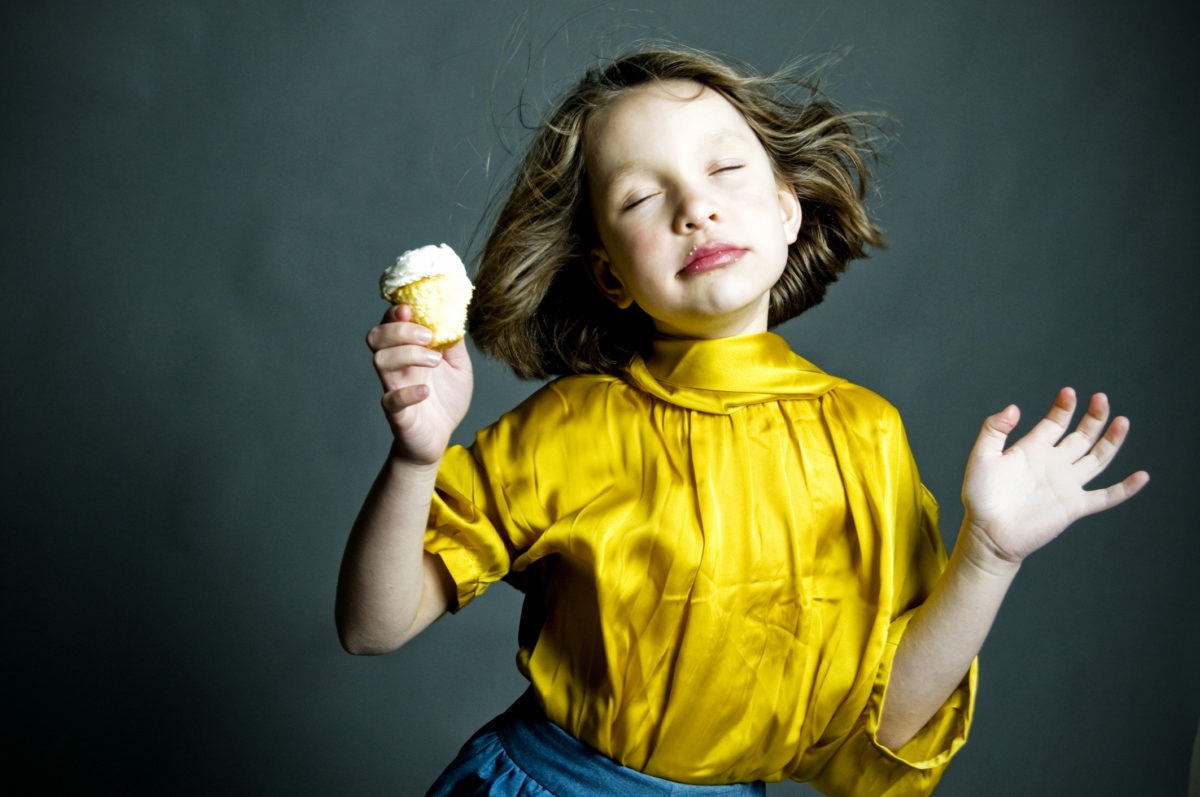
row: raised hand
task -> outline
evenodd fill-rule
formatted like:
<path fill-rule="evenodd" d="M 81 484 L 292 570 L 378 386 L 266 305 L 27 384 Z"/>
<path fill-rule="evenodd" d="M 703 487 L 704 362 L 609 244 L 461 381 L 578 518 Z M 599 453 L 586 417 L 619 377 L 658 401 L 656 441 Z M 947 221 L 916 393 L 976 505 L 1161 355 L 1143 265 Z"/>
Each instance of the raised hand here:
<path fill-rule="evenodd" d="M 374 365 L 384 390 L 381 404 L 394 436 L 393 455 L 412 464 L 432 464 L 442 456 L 451 435 L 464 416 L 469 406 L 473 385 L 472 366 L 465 342 L 461 340 L 441 353 L 426 346 L 431 337 L 428 330 L 412 322 L 411 308 L 402 305 L 389 308 L 379 325 L 369 331 L 366 340 L 374 355 Z"/>
<path fill-rule="evenodd" d="M 1105 394 L 1094 395 L 1074 431 L 1068 431 L 1076 406 L 1075 391 L 1063 388 L 1046 416 L 1027 434 L 1005 450 L 1006 440 L 1020 419 L 1019 409 L 1012 405 L 987 419 L 968 461 L 962 496 L 966 511 L 963 530 L 999 561 L 1016 564 L 1054 539 L 1077 519 L 1117 506 L 1138 492 L 1150 480 L 1146 471 L 1138 471 L 1107 487 L 1091 490 L 1084 487 L 1107 468 L 1126 439 L 1130 425 L 1127 418 L 1118 417 L 1109 422 L 1109 404 Z"/>

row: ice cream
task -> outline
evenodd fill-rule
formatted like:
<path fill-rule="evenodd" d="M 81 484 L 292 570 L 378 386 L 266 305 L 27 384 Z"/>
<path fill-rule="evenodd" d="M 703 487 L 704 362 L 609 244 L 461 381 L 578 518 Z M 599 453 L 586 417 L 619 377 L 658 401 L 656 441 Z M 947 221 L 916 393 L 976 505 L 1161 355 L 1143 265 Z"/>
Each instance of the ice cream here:
<path fill-rule="evenodd" d="M 452 248 L 445 244 L 426 246 L 405 252 L 380 276 L 380 291 L 384 299 L 395 304 L 406 304 L 412 308 L 414 322 L 430 329 L 433 333 L 431 348 L 445 348 L 462 338 L 465 334 L 466 316 L 473 289 L 462 261 Z"/>

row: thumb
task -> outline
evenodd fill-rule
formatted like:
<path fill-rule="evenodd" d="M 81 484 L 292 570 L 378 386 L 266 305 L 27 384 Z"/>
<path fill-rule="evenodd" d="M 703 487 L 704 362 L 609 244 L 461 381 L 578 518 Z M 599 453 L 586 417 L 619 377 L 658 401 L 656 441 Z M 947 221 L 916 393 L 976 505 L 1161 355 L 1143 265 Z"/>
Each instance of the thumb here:
<path fill-rule="evenodd" d="M 1008 436 L 1015 428 L 1020 418 L 1020 410 L 1016 405 L 1010 404 L 999 412 L 988 417 L 983 424 L 976 442 L 973 454 L 977 456 L 989 456 L 1002 454 Z"/>

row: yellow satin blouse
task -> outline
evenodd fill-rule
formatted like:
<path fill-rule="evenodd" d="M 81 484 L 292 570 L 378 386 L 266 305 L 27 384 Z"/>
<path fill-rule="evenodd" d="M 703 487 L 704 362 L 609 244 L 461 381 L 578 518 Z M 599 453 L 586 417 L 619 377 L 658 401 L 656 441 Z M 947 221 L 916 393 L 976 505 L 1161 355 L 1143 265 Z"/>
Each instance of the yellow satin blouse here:
<path fill-rule="evenodd" d="M 479 434 L 470 448 L 453 447 L 443 460 L 425 547 L 441 558 L 457 585 L 459 609 L 499 579 L 519 580 L 527 591 L 517 659 L 551 720 L 602 753 L 641 772 L 686 783 L 803 780 L 830 794 L 928 794 L 966 736 L 973 705 L 976 669 L 916 738 L 893 752 L 874 738 L 893 654 L 911 610 L 927 596 L 945 563 L 933 499 L 921 483 L 896 409 L 875 394 L 816 369 L 773 332 L 711 341 L 661 341 L 622 376 L 572 376 L 553 381 Z"/>

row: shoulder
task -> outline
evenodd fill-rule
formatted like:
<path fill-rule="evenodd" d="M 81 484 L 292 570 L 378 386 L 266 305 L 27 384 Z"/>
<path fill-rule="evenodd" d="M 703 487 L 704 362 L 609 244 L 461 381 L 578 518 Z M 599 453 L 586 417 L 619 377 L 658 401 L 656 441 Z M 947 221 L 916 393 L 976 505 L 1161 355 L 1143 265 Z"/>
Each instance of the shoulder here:
<path fill-rule="evenodd" d="M 638 402 L 637 392 L 623 380 L 615 376 L 597 374 L 563 376 L 542 386 L 512 411 L 509 416 L 526 420 L 544 419 L 562 422 L 571 419 L 592 416 L 598 412 L 610 411 L 613 405 L 631 405 Z"/>
<path fill-rule="evenodd" d="M 638 392 L 618 377 L 605 375 L 574 375 L 559 378 L 542 386 L 478 435 L 478 440 L 514 442 L 518 437 L 522 444 L 532 444 L 546 438 L 562 440 L 574 434 L 594 434 L 597 424 L 612 423 L 614 418 L 628 417 L 644 400 Z"/>
<path fill-rule="evenodd" d="M 832 390 L 822 398 L 822 412 L 825 422 L 836 437 L 841 437 L 855 453 L 856 459 L 868 458 L 892 461 L 899 456 L 907 456 L 908 440 L 900 412 L 890 401 L 870 389 L 847 382 Z"/>
<path fill-rule="evenodd" d="M 614 467 L 613 458 L 624 456 L 634 449 L 630 431 L 636 419 L 648 416 L 635 390 L 618 378 L 606 376 L 573 376 L 561 378 L 543 386 L 492 424 L 478 432 L 470 449 L 470 457 L 492 482 L 511 496 L 537 494 L 541 486 L 561 484 L 564 477 L 583 489 L 584 493 L 604 488 L 620 469 Z"/>
<path fill-rule="evenodd" d="M 892 403 L 877 393 L 865 387 L 849 382 L 844 382 L 826 394 L 826 403 L 834 406 L 849 419 L 861 424 L 894 426 L 901 424 L 900 412 Z"/>

